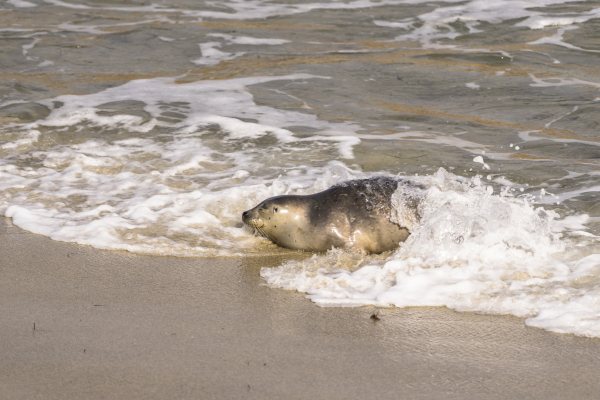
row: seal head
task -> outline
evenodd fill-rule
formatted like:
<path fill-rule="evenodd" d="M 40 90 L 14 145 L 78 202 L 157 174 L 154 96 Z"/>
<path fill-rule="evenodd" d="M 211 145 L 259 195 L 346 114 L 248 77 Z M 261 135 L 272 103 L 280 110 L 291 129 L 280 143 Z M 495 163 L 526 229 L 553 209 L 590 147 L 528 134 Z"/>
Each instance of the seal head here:
<path fill-rule="evenodd" d="M 242 219 L 245 224 L 255 229 L 257 233 L 269 239 L 280 246 L 288 248 L 313 250 L 315 246 L 311 246 L 311 241 L 308 239 L 315 227 L 310 222 L 310 199 L 304 196 L 276 196 L 268 199 L 262 202 L 253 209 L 246 211 L 242 214 Z"/>

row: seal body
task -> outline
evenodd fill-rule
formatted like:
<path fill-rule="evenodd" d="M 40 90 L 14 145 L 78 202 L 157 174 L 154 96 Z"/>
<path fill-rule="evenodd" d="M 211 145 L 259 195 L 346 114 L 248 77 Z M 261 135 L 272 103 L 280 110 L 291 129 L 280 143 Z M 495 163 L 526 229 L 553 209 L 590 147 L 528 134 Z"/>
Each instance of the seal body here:
<path fill-rule="evenodd" d="M 324 191 L 310 195 L 286 195 L 269 198 L 242 214 L 243 222 L 279 246 L 293 249 L 313 251 L 326 251 L 334 247 L 359 250 L 369 253 L 378 253 L 394 249 L 409 236 L 408 228 L 391 221 L 392 210 L 391 199 L 399 184 L 408 184 L 396 179 L 385 177 L 373 178 L 348 181 L 334 186 Z"/>

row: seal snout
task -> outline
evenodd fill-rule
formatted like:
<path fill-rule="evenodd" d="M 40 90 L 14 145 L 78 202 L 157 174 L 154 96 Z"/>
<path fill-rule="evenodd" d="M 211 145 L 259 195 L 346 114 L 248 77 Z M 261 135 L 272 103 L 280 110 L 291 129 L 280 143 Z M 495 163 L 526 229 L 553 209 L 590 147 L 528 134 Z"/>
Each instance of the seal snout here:
<path fill-rule="evenodd" d="M 256 213 L 253 208 L 250 210 L 244 211 L 242 214 L 242 219 L 243 223 L 251 227 L 256 229 L 261 227 L 265 224 L 264 223 Z"/>
<path fill-rule="evenodd" d="M 246 224 L 248 224 L 250 220 L 250 210 L 246 211 L 245 210 L 242 214 L 242 221 Z"/>

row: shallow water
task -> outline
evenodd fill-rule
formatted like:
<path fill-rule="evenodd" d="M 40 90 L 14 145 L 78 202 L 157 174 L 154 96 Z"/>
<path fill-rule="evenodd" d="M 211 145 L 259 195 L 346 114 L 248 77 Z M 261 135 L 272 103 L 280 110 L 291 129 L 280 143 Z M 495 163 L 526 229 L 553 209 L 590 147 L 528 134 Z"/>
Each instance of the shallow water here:
<path fill-rule="evenodd" d="M 423 222 L 396 253 L 364 259 L 336 251 L 262 271 L 269 284 L 307 292 L 312 300 L 323 305 L 431 305 L 525 317 L 528 324 L 560 332 L 600 337 L 600 69 L 600 1 L 473 1 L 369 0 L 313 2 L 279 1 L 128 1 L 9 0 L 0 5 L 0 154 L 0 210 L 22 228 L 60 240 L 141 253 L 189 256 L 232 256 L 286 252 L 243 229 L 239 214 L 264 198 L 282 193 L 312 193 L 347 179 L 381 174 L 418 177 L 427 188 Z"/>

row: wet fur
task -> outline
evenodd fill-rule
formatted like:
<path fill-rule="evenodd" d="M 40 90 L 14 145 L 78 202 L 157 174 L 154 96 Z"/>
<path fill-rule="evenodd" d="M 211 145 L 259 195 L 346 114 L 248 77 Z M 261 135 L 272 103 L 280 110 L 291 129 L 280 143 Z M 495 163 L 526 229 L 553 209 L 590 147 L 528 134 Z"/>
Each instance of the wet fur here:
<path fill-rule="evenodd" d="M 378 253 L 395 248 L 410 235 L 407 228 L 391 222 L 391 198 L 401 181 L 386 177 L 369 178 L 341 183 L 321 192 L 305 196 L 279 196 L 267 199 L 254 208 L 243 213 L 243 221 L 258 232 L 280 246 L 295 249 L 313 251 L 325 251 L 335 247 L 359 250 L 369 253 Z"/>

